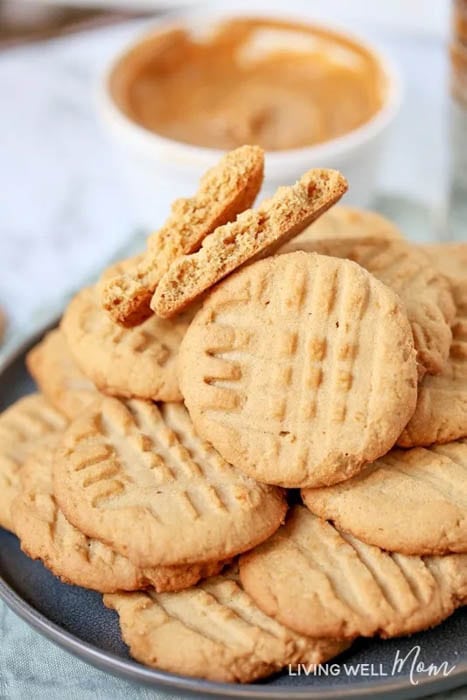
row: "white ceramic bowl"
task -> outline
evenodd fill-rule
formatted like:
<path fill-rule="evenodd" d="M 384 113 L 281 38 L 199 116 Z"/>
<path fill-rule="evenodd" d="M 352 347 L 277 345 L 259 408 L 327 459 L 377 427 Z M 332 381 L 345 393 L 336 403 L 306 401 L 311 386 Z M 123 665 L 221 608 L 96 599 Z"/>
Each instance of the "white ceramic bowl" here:
<path fill-rule="evenodd" d="M 313 167 L 328 167 L 340 170 L 349 180 L 349 191 L 346 196 L 346 203 L 358 206 L 368 206 L 373 195 L 383 152 L 389 129 L 399 110 L 402 90 L 400 76 L 390 60 L 378 50 L 350 32 L 322 23 L 311 22 L 310 18 L 293 12 L 284 13 L 257 11 L 251 13 L 230 11 L 210 12 L 187 12 L 171 17 L 169 21 L 158 22 L 153 28 L 128 46 L 114 59 L 102 78 L 98 94 L 99 112 L 105 128 L 112 137 L 120 157 L 123 174 L 126 178 L 140 224 L 150 229 L 159 225 L 165 217 L 169 203 L 178 197 L 189 196 L 195 192 L 200 175 L 217 162 L 221 155 L 220 150 L 199 147 L 168 139 L 146 129 L 130 119 L 115 102 L 110 91 L 110 77 L 117 63 L 134 47 L 152 35 L 175 25 L 187 27 L 190 31 L 205 30 L 218 22 L 238 14 L 291 19 L 329 29 L 336 33 L 341 33 L 370 50 L 379 61 L 387 82 L 386 101 L 373 118 L 360 127 L 342 136 L 315 146 L 267 153 L 265 179 L 261 196 L 269 196 L 281 185 L 293 183 L 307 170 Z"/>

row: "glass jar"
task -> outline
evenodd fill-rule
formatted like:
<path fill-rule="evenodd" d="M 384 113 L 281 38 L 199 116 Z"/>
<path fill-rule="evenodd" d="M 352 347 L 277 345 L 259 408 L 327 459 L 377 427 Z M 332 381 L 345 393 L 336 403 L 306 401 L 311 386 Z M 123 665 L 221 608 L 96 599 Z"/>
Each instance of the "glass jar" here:
<path fill-rule="evenodd" d="M 448 209 L 448 235 L 451 240 L 467 241 L 467 0 L 453 0 L 453 35 L 450 47 L 450 87 L 451 93 L 450 116 L 450 183 Z"/>

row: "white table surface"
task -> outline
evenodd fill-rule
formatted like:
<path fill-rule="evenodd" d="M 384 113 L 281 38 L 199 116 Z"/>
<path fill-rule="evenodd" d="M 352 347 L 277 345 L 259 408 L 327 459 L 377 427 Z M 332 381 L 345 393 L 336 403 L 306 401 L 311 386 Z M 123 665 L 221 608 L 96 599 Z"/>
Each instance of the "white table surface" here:
<path fill-rule="evenodd" d="M 94 103 L 95 87 L 102 70 L 114 53 L 142 28 L 138 22 L 126 25 L 93 31 L 55 41 L 0 52 L 0 303 L 6 307 L 10 320 L 10 340 L 27 333 L 54 307 L 61 305 L 64 296 L 103 266 L 120 249 L 124 248 L 139 229 L 138 217 L 129 202 L 111 147 L 96 118 Z M 447 9 L 436 0 L 422 33 L 412 0 L 394 3 L 397 21 L 380 14 L 379 21 L 371 20 L 368 3 L 307 2 L 301 4 L 321 18 L 330 15 L 367 35 L 393 55 L 400 65 L 406 81 L 406 98 L 379 181 L 382 207 L 400 202 L 400 214 L 415 237 L 428 239 L 438 234 L 443 215 L 447 177 L 446 121 L 446 55 L 443 39 L 446 33 Z M 51 646 L 0 604 L 0 698 L 82 698 L 157 697 L 154 693 L 105 676 Z M 408 29 L 400 31 L 400 9 L 410 7 Z M 407 208 L 407 199 L 421 203 L 418 209 Z M 456 699 L 467 698 L 467 689 L 455 692 Z M 354 9 L 363 6 L 365 22 Z M 170 203 L 161 202 L 161 217 Z"/>

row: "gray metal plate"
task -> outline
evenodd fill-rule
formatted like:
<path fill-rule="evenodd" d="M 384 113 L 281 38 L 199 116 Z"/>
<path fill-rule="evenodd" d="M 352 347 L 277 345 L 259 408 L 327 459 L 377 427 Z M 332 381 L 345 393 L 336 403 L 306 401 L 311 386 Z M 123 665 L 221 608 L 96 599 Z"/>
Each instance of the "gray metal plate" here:
<path fill-rule="evenodd" d="M 357 642 L 340 660 L 339 668 L 333 666 L 334 675 L 292 677 L 285 673 L 259 683 L 246 686 L 214 683 L 160 672 L 145 667 L 131 660 L 120 635 L 116 613 L 105 608 L 99 594 L 62 583 L 39 562 L 33 562 L 21 552 L 17 538 L 0 529 L 0 596 L 10 608 L 43 634 L 62 647 L 103 670 L 162 689 L 195 694 L 199 697 L 304 699 L 379 698 L 415 698 L 467 684 L 467 607 L 459 611 L 441 626 L 410 638 L 384 641 L 372 640 Z M 24 355 L 27 349 L 38 338 L 34 338 L 0 366 L 0 411 L 19 397 L 35 389 L 24 367 Z M 436 674 L 426 672 L 414 673 L 412 680 L 410 676 L 415 650 L 399 672 L 392 675 L 396 656 L 404 657 L 416 647 L 420 647 L 418 662 L 425 666 L 445 664 L 451 670 L 446 677 L 441 667 Z"/>

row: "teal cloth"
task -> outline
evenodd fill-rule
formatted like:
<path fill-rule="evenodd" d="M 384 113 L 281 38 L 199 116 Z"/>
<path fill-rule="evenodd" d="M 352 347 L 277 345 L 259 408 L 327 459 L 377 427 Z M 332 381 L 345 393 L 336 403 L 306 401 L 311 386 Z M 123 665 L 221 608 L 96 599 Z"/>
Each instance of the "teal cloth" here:
<path fill-rule="evenodd" d="M 78 659 L 55 645 L 31 628 L 0 602 L 0 700 L 173 700 L 181 700 L 180 696 L 170 695 L 130 682 L 100 671 Z"/>

